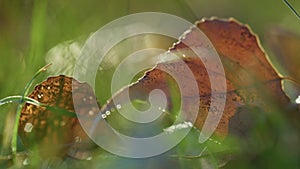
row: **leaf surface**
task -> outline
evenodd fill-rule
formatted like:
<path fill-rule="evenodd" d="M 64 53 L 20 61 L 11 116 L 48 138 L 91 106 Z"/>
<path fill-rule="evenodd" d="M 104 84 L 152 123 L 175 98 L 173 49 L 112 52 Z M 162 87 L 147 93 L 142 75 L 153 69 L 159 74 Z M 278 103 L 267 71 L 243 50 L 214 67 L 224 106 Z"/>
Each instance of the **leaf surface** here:
<path fill-rule="evenodd" d="M 233 19 L 226 20 L 214 19 L 206 19 L 196 23 L 196 26 L 205 33 L 217 51 L 223 64 L 226 76 L 224 77 L 213 64 L 206 67 L 204 63 L 205 59 L 199 59 L 190 47 L 204 48 L 205 43 L 196 37 L 196 28 L 193 28 L 185 33 L 181 41 L 175 44 L 169 51 L 180 57 L 180 60 L 171 60 L 157 64 L 153 69 L 149 71 L 137 82 L 122 90 L 112 98 L 120 101 L 125 100 L 125 93 L 129 92 L 131 100 L 140 99 L 147 99 L 151 91 L 155 89 L 160 89 L 166 94 L 168 102 L 167 109 L 170 113 L 174 111 L 174 107 L 170 91 L 171 86 L 178 86 L 175 82 L 180 81 L 184 84 L 183 107 L 182 117 L 189 122 L 195 115 L 195 110 L 199 110 L 197 116 L 196 121 L 194 125 L 200 130 L 208 116 L 212 101 L 219 100 L 215 97 L 223 98 L 226 94 L 226 103 L 224 111 L 217 107 L 212 107 L 211 113 L 215 115 L 223 115 L 215 131 L 216 135 L 223 137 L 228 134 L 228 127 L 230 119 L 234 116 L 238 108 L 244 105 L 250 105 L 262 107 L 265 111 L 270 111 L 270 105 L 276 103 L 283 104 L 287 104 L 289 101 L 282 89 L 281 82 L 281 78 L 270 63 L 266 55 L 260 45 L 257 36 L 253 34 L 249 27 L 242 24 Z M 213 83 L 218 84 L 219 80 L 226 79 L 227 88 L 225 93 L 220 93 L 212 97 L 212 91 L 210 82 L 210 78 L 214 79 Z M 111 99 L 101 110 L 109 109 L 114 106 Z M 193 88 L 191 81 L 195 79 L 198 85 L 197 89 Z M 184 41 L 192 45 L 185 45 Z M 200 101 L 199 107 L 195 106 Z M 173 76 L 179 77 L 175 80 Z M 208 74 L 213 76 L 209 78 Z"/>

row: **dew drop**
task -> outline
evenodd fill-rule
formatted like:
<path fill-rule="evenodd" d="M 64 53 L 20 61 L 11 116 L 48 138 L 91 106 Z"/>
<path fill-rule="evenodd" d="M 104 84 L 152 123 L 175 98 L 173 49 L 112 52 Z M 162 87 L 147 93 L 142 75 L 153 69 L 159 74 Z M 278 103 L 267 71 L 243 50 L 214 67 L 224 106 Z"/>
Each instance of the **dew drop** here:
<path fill-rule="evenodd" d="M 299 97 L 295 100 L 296 104 L 300 104 L 300 96 L 297 96 Z"/>
<path fill-rule="evenodd" d="M 186 58 L 186 55 L 185 54 L 181 55 L 184 57 L 182 58 Z"/>
<path fill-rule="evenodd" d="M 92 157 L 90 156 L 85 159 L 89 161 L 92 160 Z"/>
<path fill-rule="evenodd" d="M 26 123 L 25 128 L 24 126 L 24 131 L 29 133 L 30 132 L 31 132 L 33 128 L 33 124 L 31 123 Z"/>
<path fill-rule="evenodd" d="M 107 116 L 111 114 L 111 112 L 110 111 L 106 111 L 105 113 Z"/>
<path fill-rule="evenodd" d="M 221 142 L 218 141 L 213 139 L 209 138 L 209 141 L 211 141 L 215 143 L 216 144 L 221 145 Z"/>
<path fill-rule="evenodd" d="M 162 109 L 162 112 L 166 112 L 166 110 L 164 109 Z"/>
<path fill-rule="evenodd" d="M 162 110 L 162 108 L 160 107 L 158 107 L 158 110 Z"/>
<path fill-rule="evenodd" d="M 105 114 L 103 114 L 101 115 L 104 120 L 107 116 L 106 114 Z"/>
<path fill-rule="evenodd" d="M 112 112 L 116 111 L 115 110 L 115 108 L 113 107 L 109 110 Z"/>
<path fill-rule="evenodd" d="M 95 115 L 94 114 L 94 111 L 91 110 L 87 113 L 91 116 Z"/>
<path fill-rule="evenodd" d="M 88 98 L 91 100 L 94 98 L 91 96 Z"/>
<path fill-rule="evenodd" d="M 40 100 L 42 97 L 39 93 L 37 96 Z"/>
<path fill-rule="evenodd" d="M 52 88 L 49 86 L 46 88 L 49 90 Z"/>
<path fill-rule="evenodd" d="M 29 165 L 29 159 L 27 157 L 24 161 L 23 159 L 23 163 L 22 163 L 24 166 Z"/>
<path fill-rule="evenodd" d="M 82 141 L 81 137 L 77 136 L 74 138 L 76 143 L 78 143 Z"/>
<path fill-rule="evenodd" d="M 84 103 L 86 100 L 86 98 L 83 98 Z"/>
<path fill-rule="evenodd" d="M 121 104 L 117 104 L 116 107 L 118 110 L 122 108 Z"/>

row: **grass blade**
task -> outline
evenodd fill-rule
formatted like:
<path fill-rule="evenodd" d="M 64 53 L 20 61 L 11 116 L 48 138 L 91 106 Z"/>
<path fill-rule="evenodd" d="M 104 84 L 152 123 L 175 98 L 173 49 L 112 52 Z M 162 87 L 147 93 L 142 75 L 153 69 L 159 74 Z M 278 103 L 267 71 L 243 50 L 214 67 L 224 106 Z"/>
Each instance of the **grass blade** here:
<path fill-rule="evenodd" d="M 29 90 L 37 76 L 39 75 L 47 69 L 51 64 L 47 64 L 47 65 L 38 70 L 33 77 L 27 84 L 22 95 L 20 101 L 19 99 L 19 104 L 16 111 L 15 125 L 14 126 L 12 142 L 12 150 L 13 154 L 16 154 L 17 150 L 17 146 L 18 130 L 19 121 L 21 113 L 22 108 L 25 100 L 24 99 L 27 94 L 28 94 Z"/>

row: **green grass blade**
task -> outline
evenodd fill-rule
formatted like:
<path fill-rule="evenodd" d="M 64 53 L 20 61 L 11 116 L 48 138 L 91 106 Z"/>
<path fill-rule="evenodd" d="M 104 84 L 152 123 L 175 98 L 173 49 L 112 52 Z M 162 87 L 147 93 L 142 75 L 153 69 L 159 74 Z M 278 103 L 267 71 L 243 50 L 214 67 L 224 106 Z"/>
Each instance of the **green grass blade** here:
<path fill-rule="evenodd" d="M 297 17 L 300 21 L 300 15 L 296 10 L 287 0 L 283 0 L 284 2 L 290 9 Z"/>
<path fill-rule="evenodd" d="M 30 45 L 30 51 L 29 56 L 26 60 L 28 64 L 32 65 L 36 65 L 37 63 L 41 63 L 42 56 L 44 51 L 45 37 L 45 32 L 46 28 L 45 26 L 46 22 L 47 4 L 47 0 L 35 0 L 34 2 L 32 16 L 32 20 L 31 31 L 30 36 L 31 34 L 30 40 L 31 38 Z"/>
<path fill-rule="evenodd" d="M 20 103 L 17 108 L 16 112 L 16 116 L 14 128 L 12 142 L 12 150 L 13 154 L 16 154 L 17 150 L 17 145 L 18 129 L 19 121 L 21 113 L 21 109 L 22 109 L 24 103 L 24 99 L 27 94 L 28 94 L 29 90 L 37 76 L 39 75 L 47 69 L 51 64 L 48 64 L 37 71 L 33 77 L 27 84 L 25 88 L 22 96 L 20 100 Z"/>
<path fill-rule="evenodd" d="M 21 103 L 19 102 L 23 99 L 24 102 L 32 104 L 37 106 L 41 106 L 43 105 L 39 102 L 29 97 L 17 96 L 10 96 L 6 97 L 0 100 L 0 106 L 1 106 L 5 104 L 16 102 Z"/>

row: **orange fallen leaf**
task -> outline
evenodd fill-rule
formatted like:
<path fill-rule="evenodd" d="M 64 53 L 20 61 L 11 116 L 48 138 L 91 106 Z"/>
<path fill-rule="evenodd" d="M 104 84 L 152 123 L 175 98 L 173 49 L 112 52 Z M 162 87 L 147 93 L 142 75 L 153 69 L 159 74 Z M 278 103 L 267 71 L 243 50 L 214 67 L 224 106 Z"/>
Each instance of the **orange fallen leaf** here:
<path fill-rule="evenodd" d="M 144 76 L 139 81 L 124 89 L 115 95 L 112 99 L 119 100 L 124 100 L 125 93 L 129 91 L 131 100 L 138 99 L 146 99 L 152 90 L 157 89 L 161 89 L 166 94 L 168 101 L 167 108 L 169 112 L 175 111 L 170 91 L 171 85 L 176 85 L 176 82 L 171 75 L 161 70 L 167 70 L 178 77 L 184 83 L 185 93 L 183 97 L 184 112 L 182 112 L 184 120 L 190 121 L 195 115 L 191 113 L 199 109 L 196 121 L 194 125 L 199 129 L 201 129 L 208 115 L 210 105 L 213 98 L 211 96 L 211 86 L 208 75 L 208 71 L 217 79 L 226 78 L 227 89 L 226 92 L 226 104 L 224 112 L 218 109 L 213 109 L 212 113 L 217 114 L 222 114 L 222 117 L 215 131 L 216 136 L 225 137 L 228 133 L 229 120 L 233 117 L 238 107 L 245 105 L 252 105 L 261 107 L 268 112 L 271 104 L 278 103 L 286 105 L 289 101 L 282 89 L 281 82 L 281 78 L 270 63 L 266 55 L 260 46 L 258 38 L 252 32 L 249 27 L 242 24 L 233 19 L 226 20 L 214 19 L 206 19 L 195 24 L 203 31 L 213 44 L 219 54 L 227 77 L 224 77 L 220 74 L 212 67 L 206 69 L 203 63 L 191 49 L 181 42 L 174 45 L 170 51 L 182 58 L 183 62 L 175 60 L 157 64 L 155 68 L 146 72 Z M 189 41 L 195 47 L 203 47 L 203 43 L 194 35 L 196 28 L 192 28 L 184 37 L 184 41 Z M 190 82 L 194 77 L 198 85 L 198 93 L 192 86 Z M 111 99 L 102 109 L 103 110 L 113 107 L 113 103 Z M 195 98 L 200 99 L 200 106 L 196 108 Z M 192 75 L 188 73 L 188 67 L 192 71 Z M 221 93 L 216 97 L 223 97 Z M 213 82 L 218 84 L 218 81 Z"/>
<path fill-rule="evenodd" d="M 76 158 L 86 158 L 85 153 L 86 151 L 91 149 L 95 146 L 82 128 L 75 113 L 74 106 L 74 101 L 79 107 L 78 111 L 80 115 L 84 115 L 88 117 L 95 118 L 98 112 L 98 107 L 91 107 L 96 104 L 96 97 L 91 87 L 86 83 L 81 83 L 72 78 L 61 75 L 54 77 L 50 77 L 40 84 L 36 86 L 33 92 L 28 96 L 48 106 L 55 108 L 59 108 L 66 111 L 68 111 L 74 116 L 69 116 L 60 112 L 62 110 L 56 110 L 57 112 L 50 110 L 45 107 L 33 105 L 28 103 L 25 104 L 21 112 L 21 116 L 19 122 L 19 130 L 18 132 L 22 142 L 26 148 L 32 149 L 35 145 L 42 157 L 61 156 L 68 154 Z M 73 102 L 72 96 L 74 96 L 74 100 Z"/>

